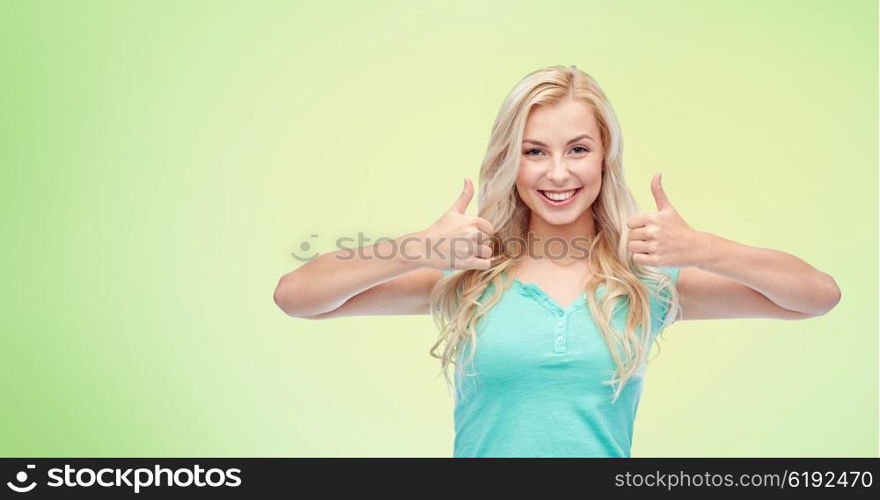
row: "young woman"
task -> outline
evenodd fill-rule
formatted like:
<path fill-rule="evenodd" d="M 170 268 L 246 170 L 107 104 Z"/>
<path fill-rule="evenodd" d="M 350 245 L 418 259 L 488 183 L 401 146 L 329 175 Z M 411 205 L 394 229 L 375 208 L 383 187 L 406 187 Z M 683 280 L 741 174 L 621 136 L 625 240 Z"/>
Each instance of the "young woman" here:
<path fill-rule="evenodd" d="M 274 296 L 277 305 L 290 316 L 313 319 L 360 315 L 431 314 L 441 333 L 430 354 L 439 359 L 448 385 L 455 388 L 455 457 L 628 457 L 648 354 L 659 332 L 675 321 L 729 318 L 803 319 L 823 315 L 837 304 L 841 294 L 833 278 L 785 252 L 748 246 L 690 227 L 674 208 L 656 174 L 651 185 L 657 212 L 639 212 L 623 174 L 621 132 L 611 105 L 593 78 L 574 67 L 554 66 L 528 74 L 506 98 L 493 127 L 489 146 L 481 167 L 478 217 L 464 214 L 475 190 L 468 179 L 455 203 L 431 227 L 371 246 L 327 253 L 280 278 Z M 448 376 L 448 365 L 456 367 L 454 384 Z"/>

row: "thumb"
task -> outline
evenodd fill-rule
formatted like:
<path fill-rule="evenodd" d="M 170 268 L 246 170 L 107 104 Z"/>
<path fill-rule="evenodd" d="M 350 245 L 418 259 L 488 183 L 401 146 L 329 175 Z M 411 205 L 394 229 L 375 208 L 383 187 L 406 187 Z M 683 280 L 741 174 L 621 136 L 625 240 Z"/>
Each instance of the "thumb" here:
<path fill-rule="evenodd" d="M 651 188 L 656 204 L 658 211 L 673 208 L 673 207 L 666 194 L 661 182 L 662 173 L 658 173 L 652 180 Z"/>
<path fill-rule="evenodd" d="M 473 196 L 473 187 L 470 179 L 465 178 L 463 190 L 452 206 L 451 210 L 459 213 L 464 214 Z"/>

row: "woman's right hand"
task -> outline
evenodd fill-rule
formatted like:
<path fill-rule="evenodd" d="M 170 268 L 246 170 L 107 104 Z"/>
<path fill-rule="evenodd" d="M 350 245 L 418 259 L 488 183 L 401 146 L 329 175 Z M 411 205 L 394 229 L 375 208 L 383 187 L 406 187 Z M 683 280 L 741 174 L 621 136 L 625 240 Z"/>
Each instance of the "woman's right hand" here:
<path fill-rule="evenodd" d="M 466 215 L 465 212 L 473 197 L 474 189 L 470 179 L 465 179 L 464 189 L 450 208 L 433 224 L 426 229 L 418 233 L 418 248 L 408 247 L 409 252 L 417 252 L 422 259 L 423 266 L 444 270 L 449 269 L 487 269 L 491 267 L 492 249 L 490 245 L 491 237 L 494 233 L 494 228 L 488 220 L 478 217 Z"/>
<path fill-rule="evenodd" d="M 464 213 L 473 196 L 474 190 L 470 181 L 465 179 L 465 188 L 453 205 L 433 224 L 425 230 L 401 236 L 393 241 L 384 241 L 362 247 L 351 255 L 349 250 L 339 250 L 323 254 L 281 277 L 274 292 L 275 303 L 289 316 L 313 319 L 322 319 L 346 316 L 402 314 L 431 314 L 429 299 L 433 289 L 442 276 L 437 270 L 458 269 L 487 269 L 491 267 L 492 252 L 489 237 L 493 232 L 492 224 L 483 218 L 469 216 Z"/>

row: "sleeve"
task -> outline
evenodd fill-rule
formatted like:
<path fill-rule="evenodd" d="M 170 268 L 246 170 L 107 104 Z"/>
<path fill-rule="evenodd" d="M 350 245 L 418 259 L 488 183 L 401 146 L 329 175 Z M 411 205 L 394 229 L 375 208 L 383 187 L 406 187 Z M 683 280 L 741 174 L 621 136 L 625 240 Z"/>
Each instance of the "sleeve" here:
<path fill-rule="evenodd" d="M 660 267 L 659 269 L 664 273 L 670 276 L 673 285 L 677 284 L 680 272 L 680 268 L 670 267 Z M 667 318 L 671 304 L 661 303 L 660 306 L 662 310 L 662 314 L 660 316 L 660 325 L 664 324 Z M 669 294 L 664 290 L 661 294 L 665 300 L 669 300 Z"/>

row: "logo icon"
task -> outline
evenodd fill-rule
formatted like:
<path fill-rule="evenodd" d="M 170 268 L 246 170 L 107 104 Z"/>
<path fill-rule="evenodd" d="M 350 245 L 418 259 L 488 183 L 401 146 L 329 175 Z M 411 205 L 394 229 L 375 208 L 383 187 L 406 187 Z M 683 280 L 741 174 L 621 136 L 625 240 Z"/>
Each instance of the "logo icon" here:
<path fill-rule="evenodd" d="M 37 484 L 36 482 L 32 482 L 28 485 L 24 486 L 20 486 L 16 484 L 11 481 L 7 482 L 7 486 L 14 491 L 20 493 L 24 492 L 28 492 L 35 488 Z M 15 480 L 16 478 L 17 483 L 25 483 L 28 479 L 28 475 L 26 471 L 19 471 L 16 475 Z M 28 469 L 35 469 L 35 465 L 29 464 L 25 467 Z"/>

